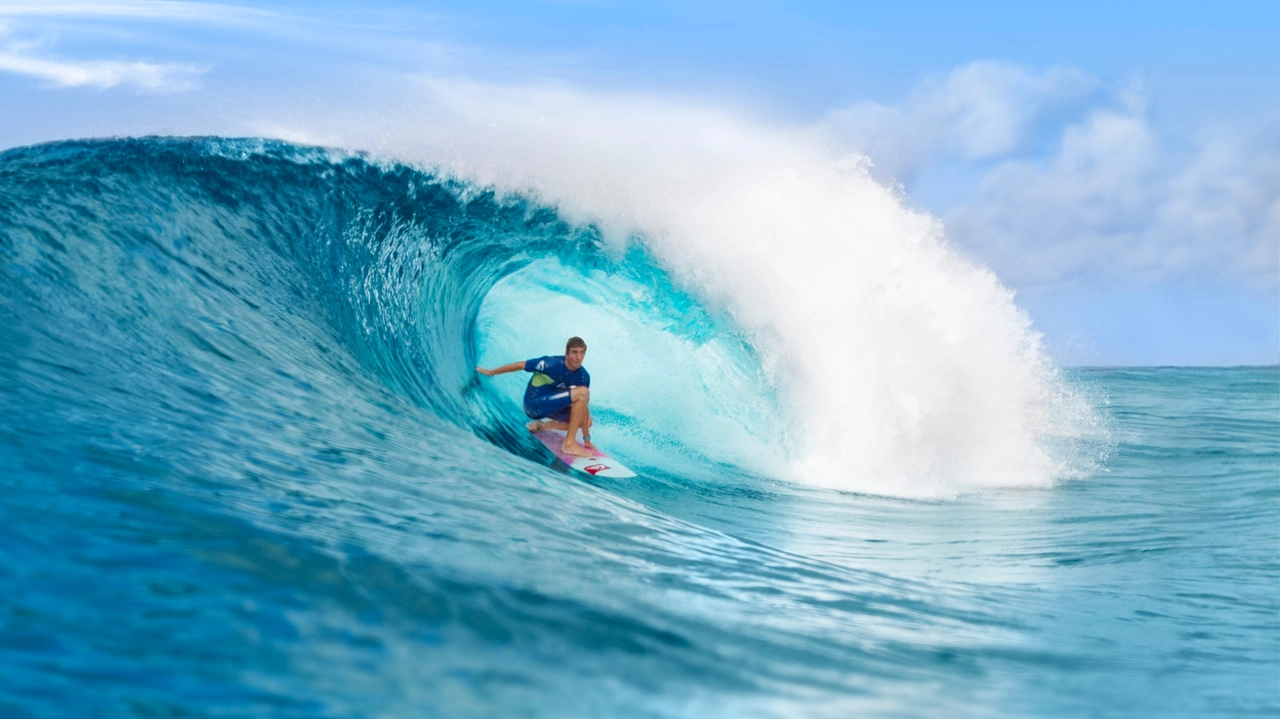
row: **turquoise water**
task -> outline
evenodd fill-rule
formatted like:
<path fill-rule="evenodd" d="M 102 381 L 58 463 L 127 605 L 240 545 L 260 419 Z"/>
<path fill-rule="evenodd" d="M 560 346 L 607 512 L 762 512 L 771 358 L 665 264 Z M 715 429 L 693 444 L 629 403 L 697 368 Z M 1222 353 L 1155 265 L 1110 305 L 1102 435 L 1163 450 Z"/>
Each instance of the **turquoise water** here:
<path fill-rule="evenodd" d="M 554 717 L 1275 716 L 1280 696 L 1280 368 L 1067 370 L 1065 380 L 1095 404 L 1103 425 L 1088 470 L 1047 487 L 969 491 L 925 500 L 859 494 L 782 481 L 761 470 L 778 428 L 756 418 L 778 407 L 749 338 L 679 289 L 644 252 L 611 253 L 597 234 L 529 201 L 360 157 L 250 140 L 147 140 L 50 144 L 0 154 L 0 714 L 18 717 L 157 716 L 537 716 Z M 598 402 L 599 440 L 640 472 L 638 480 L 591 481 L 564 473 L 519 428 L 518 383 L 477 382 L 469 367 L 519 350 L 534 299 L 593 317 L 593 327 L 651 365 L 686 347 L 701 371 L 672 380 L 698 389 L 678 413 L 657 418 L 652 386 L 622 376 L 605 341 L 589 339 Z M 716 435 L 751 438 L 721 452 Z"/>

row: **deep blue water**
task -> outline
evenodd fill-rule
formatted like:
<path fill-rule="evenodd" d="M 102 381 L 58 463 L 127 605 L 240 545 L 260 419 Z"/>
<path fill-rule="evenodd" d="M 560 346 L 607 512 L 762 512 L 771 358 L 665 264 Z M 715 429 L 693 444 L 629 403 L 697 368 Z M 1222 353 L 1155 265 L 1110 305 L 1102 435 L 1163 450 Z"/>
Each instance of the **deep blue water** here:
<path fill-rule="evenodd" d="M 775 480 L 669 435 L 601 398 L 598 435 L 641 473 L 637 480 L 589 482 L 561 471 L 520 430 L 516 386 L 477 382 L 470 367 L 504 350 L 501 317 L 535 293 L 576 298 L 626 327 L 718 347 L 748 376 L 756 353 L 729 323 L 679 291 L 643 252 L 610 253 L 594 229 L 565 223 L 552 209 L 398 165 L 257 140 L 145 140 L 58 143 L 0 154 L 0 715 L 13 717 L 336 716 L 556 717 L 1277 716 L 1280 696 L 1280 368 L 1069 370 L 1068 381 L 1095 400 L 1108 428 L 1107 451 L 1093 472 L 1044 489 L 988 490 L 924 501 L 836 492 Z M 773 402 L 767 393 L 743 401 L 748 414 Z M 729 379 L 705 393 L 741 393 Z"/>

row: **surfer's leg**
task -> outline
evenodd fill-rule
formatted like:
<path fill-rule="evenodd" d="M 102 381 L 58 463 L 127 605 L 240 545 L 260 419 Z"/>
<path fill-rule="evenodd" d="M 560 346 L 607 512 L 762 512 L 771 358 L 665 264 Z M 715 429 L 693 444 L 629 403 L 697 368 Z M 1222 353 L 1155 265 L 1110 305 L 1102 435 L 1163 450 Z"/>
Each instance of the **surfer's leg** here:
<path fill-rule="evenodd" d="M 548 429 L 556 429 L 567 432 L 572 400 L 570 391 L 565 391 L 544 396 L 525 397 L 525 414 L 533 420 L 526 424 L 526 428 L 531 432 L 536 432 Z"/>
<path fill-rule="evenodd" d="M 570 401 L 565 403 L 563 407 L 539 421 L 537 429 L 531 431 L 538 431 L 546 429 L 554 429 L 567 432 L 569 426 L 568 421 L 570 417 L 571 409 L 571 399 Z M 564 392 L 565 399 L 569 400 L 569 392 Z"/>
<path fill-rule="evenodd" d="M 526 425 L 531 432 L 542 431 L 542 430 L 551 429 L 568 432 L 570 423 L 549 419 L 536 422 L 530 422 Z M 589 418 L 586 435 L 589 437 L 591 421 Z"/>
<path fill-rule="evenodd" d="M 578 430 L 585 427 L 589 429 L 589 389 L 585 387 L 574 387 L 571 391 L 572 402 L 566 436 L 561 450 L 566 453 L 581 456 L 594 456 L 590 449 L 579 445 L 576 441 Z"/>
<path fill-rule="evenodd" d="M 586 416 L 585 421 L 582 426 L 583 436 L 583 445 L 592 450 L 597 450 L 590 438 L 591 430 L 593 424 L 593 420 L 590 414 L 589 404 L 585 407 Z"/>

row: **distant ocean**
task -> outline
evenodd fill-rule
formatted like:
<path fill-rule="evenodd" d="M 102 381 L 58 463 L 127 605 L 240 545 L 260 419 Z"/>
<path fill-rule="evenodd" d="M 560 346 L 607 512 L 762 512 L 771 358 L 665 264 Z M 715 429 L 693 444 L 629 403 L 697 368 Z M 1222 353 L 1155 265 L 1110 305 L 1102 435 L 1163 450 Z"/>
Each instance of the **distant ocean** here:
<path fill-rule="evenodd" d="M 700 274 L 670 266 L 675 253 L 612 247 L 599 230 L 534 199 L 359 155 L 255 140 L 157 139 L 55 143 L 0 153 L 0 717 L 1227 717 L 1280 715 L 1280 368 L 1021 368 L 1003 360 L 952 373 L 894 354 L 865 394 L 851 378 L 844 435 L 795 422 L 787 397 L 822 368 L 802 355 L 824 351 L 820 311 L 789 318 L 811 340 L 775 348 L 696 288 Z M 557 353 L 577 327 L 588 342 L 598 442 L 641 475 L 610 481 L 569 474 L 522 431 L 521 376 L 478 380 L 471 367 Z M 884 276 L 886 326 L 943 327 L 946 303 L 911 300 L 912 277 Z M 878 345 L 869 339 L 835 368 L 873 367 Z M 872 437 L 846 454 L 812 455 L 844 437 Z M 934 357 L 965 339 L 943 333 Z"/>

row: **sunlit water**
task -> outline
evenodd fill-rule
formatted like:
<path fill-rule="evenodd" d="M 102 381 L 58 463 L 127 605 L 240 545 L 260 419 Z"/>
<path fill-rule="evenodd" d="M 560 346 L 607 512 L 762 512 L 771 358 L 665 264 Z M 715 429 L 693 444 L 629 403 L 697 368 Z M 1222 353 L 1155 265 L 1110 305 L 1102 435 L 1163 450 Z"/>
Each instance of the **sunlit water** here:
<path fill-rule="evenodd" d="M 1097 463 L 1048 487 L 970 491 L 921 500 L 840 492 L 779 479 L 790 439 L 760 354 L 730 321 L 679 290 L 644 251 L 609 252 L 596 233 L 531 202 L 358 157 L 252 141 L 140 141 L 49 145 L 0 154 L 0 715 L 19 717 L 154 716 L 742 717 L 761 716 L 1275 716 L 1280 701 L 1280 369 L 1071 369 L 1063 381 L 1096 405 L 1102 428 L 1088 446 Z M 573 323 L 588 324 L 599 441 L 639 471 L 636 480 L 594 481 L 562 471 L 520 429 L 518 376 L 478 382 L 469 367 L 555 352 Z"/>

